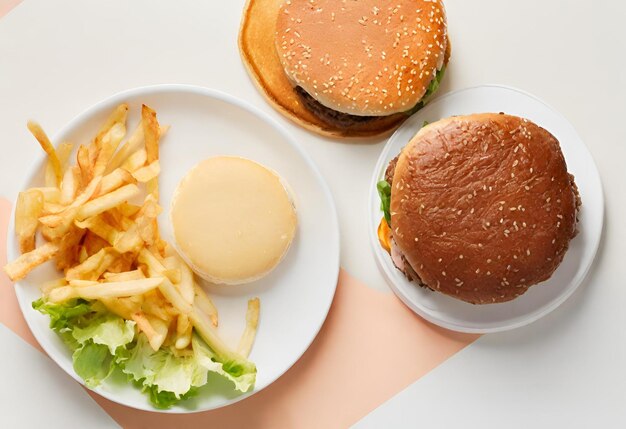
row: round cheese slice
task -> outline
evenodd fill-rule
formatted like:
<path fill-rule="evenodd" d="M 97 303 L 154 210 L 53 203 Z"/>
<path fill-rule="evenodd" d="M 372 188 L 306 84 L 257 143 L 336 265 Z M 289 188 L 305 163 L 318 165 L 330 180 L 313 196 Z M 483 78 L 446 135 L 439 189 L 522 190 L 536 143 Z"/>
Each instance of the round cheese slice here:
<path fill-rule="evenodd" d="M 297 221 L 295 208 L 280 178 L 274 172 L 255 162 L 244 158 L 221 156 L 200 161 L 180 182 L 174 196 L 171 209 L 171 218 L 176 245 L 181 255 L 198 275 L 213 283 L 238 284 L 254 281 L 266 275 L 275 268 L 285 255 L 294 237 Z"/>

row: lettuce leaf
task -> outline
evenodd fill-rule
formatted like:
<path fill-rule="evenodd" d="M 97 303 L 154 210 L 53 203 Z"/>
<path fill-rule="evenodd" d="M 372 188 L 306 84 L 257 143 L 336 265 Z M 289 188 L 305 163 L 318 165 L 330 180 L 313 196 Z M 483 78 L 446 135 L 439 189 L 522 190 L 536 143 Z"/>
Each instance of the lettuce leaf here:
<path fill-rule="evenodd" d="M 254 385 L 256 377 L 256 367 L 248 368 L 233 362 L 226 362 L 222 363 L 218 362 L 214 354 L 203 340 L 197 335 L 193 335 L 192 340 L 192 346 L 196 360 L 200 366 L 205 368 L 209 371 L 217 373 L 223 376 L 232 382 L 236 390 L 242 392 L 246 392 L 251 389 Z"/>
<path fill-rule="evenodd" d="M 443 79 L 446 69 L 446 64 L 439 70 L 435 71 L 435 74 L 428 87 L 423 97 L 414 107 L 404 113 L 409 116 L 412 115 L 421 109 L 429 102 L 432 97 L 438 90 Z"/>
<path fill-rule="evenodd" d="M 103 345 L 94 343 L 89 341 L 73 353 L 73 366 L 76 373 L 84 380 L 86 385 L 91 388 L 97 387 L 100 383 L 110 375 L 115 368 L 114 356 L 109 353 L 108 347 Z"/>
<path fill-rule="evenodd" d="M 109 349 L 111 355 L 115 355 L 118 348 L 126 345 L 133 341 L 135 334 L 135 322 L 122 319 L 111 314 L 107 314 L 92 322 L 88 325 L 84 327 L 75 327 L 72 332 L 72 336 L 81 344 L 85 344 L 91 340 L 94 344 L 103 345 Z"/>
<path fill-rule="evenodd" d="M 82 300 L 73 300 L 63 304 L 52 304 L 41 299 L 33 302 L 33 308 L 50 317 L 50 327 L 58 333 L 73 351 L 73 361 L 74 369 L 90 389 L 96 387 L 114 371 L 118 370 L 124 373 L 148 395 L 152 404 L 157 408 L 167 408 L 196 394 L 198 388 L 206 384 L 208 372 L 214 372 L 230 380 L 238 391 L 245 392 L 253 388 L 256 377 L 256 368 L 253 364 L 245 366 L 238 361 L 220 362 L 216 355 L 206 343 L 195 333 L 192 338 L 192 347 L 183 351 L 164 346 L 156 352 L 151 348 L 145 335 L 136 333 L 135 322 L 125 320 L 111 313 L 101 303 Z"/>
<path fill-rule="evenodd" d="M 207 383 L 206 370 L 199 368 L 192 353 L 184 355 L 175 355 L 171 349 L 163 347 L 155 352 L 150 346 L 145 335 L 139 334 L 135 345 L 130 349 L 128 358 L 124 361 L 122 371 L 144 387 L 144 390 L 156 389 L 156 392 L 170 392 L 177 398 L 181 398 L 193 387 L 199 387 Z"/>
<path fill-rule="evenodd" d="M 166 391 L 179 400 L 185 399 L 190 391 L 207 383 L 208 372 L 214 372 L 223 376 L 232 382 L 237 391 L 246 392 L 253 387 L 256 377 L 256 368 L 248 370 L 241 365 L 226 362 L 222 363 L 217 360 L 215 355 L 208 346 L 199 336 L 194 334 L 192 338 L 192 352 L 185 354 L 177 354 L 169 348 L 162 348 L 156 352 L 152 350 L 145 336 L 141 333 L 137 338 L 135 346 L 129 350 L 129 355 L 123 363 L 122 371 L 139 384 L 154 398 L 153 405 L 158 406 L 165 402 L 169 403 L 174 400 L 167 395 L 161 395 Z"/>
<path fill-rule="evenodd" d="M 389 226 L 391 221 L 390 214 L 391 187 L 391 186 L 386 180 L 382 180 L 377 183 L 377 189 L 379 196 L 381 200 L 381 204 L 380 209 L 384 212 L 384 216 L 387 223 Z"/>
<path fill-rule="evenodd" d="M 46 302 L 41 298 L 32 303 L 32 307 L 43 314 L 47 314 L 50 318 L 50 328 L 56 331 L 59 331 L 71 328 L 78 318 L 92 312 L 91 306 L 85 300 L 72 300 L 62 304 L 54 304 Z"/>

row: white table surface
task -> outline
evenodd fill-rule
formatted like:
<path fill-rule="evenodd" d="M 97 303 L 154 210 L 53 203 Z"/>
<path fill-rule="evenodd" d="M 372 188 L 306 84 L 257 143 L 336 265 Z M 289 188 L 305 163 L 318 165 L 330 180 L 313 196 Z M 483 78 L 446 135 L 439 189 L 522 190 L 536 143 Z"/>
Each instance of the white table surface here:
<path fill-rule="evenodd" d="M 446 1 L 454 55 L 441 92 L 486 83 L 499 83 L 515 86 L 535 94 L 563 113 L 574 125 L 593 154 L 602 175 L 607 203 L 606 227 L 597 261 L 583 287 L 556 312 L 528 327 L 511 332 L 485 336 L 364 418 L 356 427 L 464 427 L 468 428 L 509 427 L 626 427 L 626 303 L 626 262 L 626 224 L 623 219 L 626 208 L 626 126 L 626 26 L 626 3 L 615 0 L 508 0 L 450 0 Z M 120 90 L 157 83 L 187 83 L 216 88 L 247 100 L 280 118 L 263 100 L 250 81 L 240 61 L 236 40 L 244 0 L 217 1 L 91 0 L 26 0 L 0 21 L 0 172 L 0 195 L 14 200 L 25 168 L 42 155 L 26 134 L 25 119 L 36 118 L 52 133 L 85 108 Z M 388 290 L 374 262 L 367 235 L 366 204 L 371 174 L 384 141 L 339 143 L 314 136 L 282 120 L 317 163 L 332 189 L 339 213 L 343 268 L 374 288 Z M 68 400 L 56 413 L 63 418 L 46 420 L 46 428 L 69 427 L 66 418 L 83 427 L 116 427 L 73 383 L 58 383 L 58 376 L 43 377 L 38 371 L 27 371 L 16 358 L 0 354 L 0 376 L 4 384 L 19 372 L 23 384 L 53 391 Z M 35 427 L 42 417 L 23 406 L 24 395 L 3 395 L 0 401 L 0 427 Z M 3 344 L 12 333 L 0 329 Z"/>

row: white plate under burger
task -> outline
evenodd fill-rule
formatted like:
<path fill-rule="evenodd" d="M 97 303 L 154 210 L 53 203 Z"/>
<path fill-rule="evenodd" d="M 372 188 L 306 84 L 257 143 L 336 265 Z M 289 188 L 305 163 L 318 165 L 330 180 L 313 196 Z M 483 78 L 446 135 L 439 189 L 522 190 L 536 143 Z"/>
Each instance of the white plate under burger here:
<path fill-rule="evenodd" d="M 130 106 L 128 128 L 132 130 L 138 123 L 142 102 L 157 111 L 159 123 L 172 126 L 160 144 L 160 202 L 164 210 L 158 220 L 165 239 L 173 243 L 168 215 L 171 199 L 178 183 L 193 166 L 203 159 L 220 155 L 240 156 L 254 160 L 275 171 L 287 183 L 297 211 L 298 221 L 296 236 L 285 258 L 268 276 L 248 284 L 233 286 L 209 286 L 209 293 L 218 308 L 220 320 L 219 332 L 227 343 L 236 345 L 245 326 L 247 299 L 259 296 L 261 303 L 260 321 L 250 360 L 257 365 L 256 387 L 246 395 L 237 394 L 228 381 L 213 375 L 197 396 L 167 410 L 156 410 L 149 402 L 148 397 L 126 380 L 106 379 L 95 391 L 110 400 L 130 407 L 151 411 L 182 413 L 209 410 L 230 404 L 257 392 L 271 384 L 294 364 L 308 348 L 323 324 L 334 296 L 339 270 L 339 233 L 336 212 L 328 187 L 313 162 L 281 125 L 264 113 L 244 102 L 218 91 L 185 85 L 158 85 L 121 92 L 91 107 L 74 119 L 53 138 L 53 142 L 68 141 L 79 143 L 88 142 L 103 121 L 118 104 L 125 102 Z M 15 284 L 19 305 L 32 332 L 42 347 L 57 364 L 77 381 L 84 383 L 73 369 L 70 349 L 49 326 L 49 318 L 32 309 L 31 303 L 41 297 L 40 286 L 43 282 L 59 277 L 53 265 L 49 263 L 31 272 L 28 277 Z M 40 160 L 26 176 L 22 189 L 43 185 L 43 152 Z M 12 260 L 20 256 L 12 222 L 8 236 L 8 259 Z"/>
<path fill-rule="evenodd" d="M 452 92 L 437 98 L 405 122 L 392 136 L 383 150 L 377 163 L 370 187 L 368 227 L 372 246 L 378 265 L 396 295 L 412 310 L 432 323 L 456 331 L 472 333 L 487 333 L 509 330 L 526 325 L 544 316 L 562 304 L 581 284 L 593 262 L 601 238 L 604 215 L 604 202 L 600 177 L 590 153 L 572 126 L 562 115 L 534 96 L 513 88 L 495 85 L 486 85 Z M 572 241 L 562 263 L 549 280 L 532 287 L 522 296 L 512 301 L 497 304 L 473 305 L 427 289 L 407 280 L 403 273 L 396 269 L 389 255 L 379 244 L 377 231 L 382 215 L 376 184 L 383 179 L 388 164 L 412 138 L 426 121 L 431 123 L 450 116 L 492 112 L 501 112 L 527 118 L 552 133 L 559 141 L 570 173 L 574 175 L 582 202 L 578 234 Z"/>

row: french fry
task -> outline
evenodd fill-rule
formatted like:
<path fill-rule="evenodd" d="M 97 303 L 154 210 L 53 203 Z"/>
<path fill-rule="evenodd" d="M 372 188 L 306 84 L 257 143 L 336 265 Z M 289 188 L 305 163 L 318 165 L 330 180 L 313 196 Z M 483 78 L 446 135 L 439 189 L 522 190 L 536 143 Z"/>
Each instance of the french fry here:
<path fill-rule="evenodd" d="M 107 272 L 103 275 L 105 282 L 117 282 L 122 281 L 137 280 L 145 278 L 145 276 L 141 269 L 137 269 L 130 271 L 117 273 Z"/>
<path fill-rule="evenodd" d="M 139 206 L 132 204 L 127 203 L 123 203 L 117 207 L 118 212 L 123 216 L 128 218 L 132 218 L 136 216 L 139 211 L 141 210 L 141 206 Z"/>
<path fill-rule="evenodd" d="M 116 259 L 119 255 L 113 248 L 105 248 L 90 256 L 82 263 L 66 271 L 66 278 L 69 280 L 79 279 L 86 280 L 97 280 L 108 268 Z"/>
<path fill-rule="evenodd" d="M 174 268 L 172 269 L 168 269 L 164 270 L 162 274 L 166 277 L 173 283 L 176 285 L 181 282 L 181 270 L 178 268 Z"/>
<path fill-rule="evenodd" d="M 80 187 L 81 176 L 80 173 L 80 168 L 76 166 L 67 169 L 64 175 L 61 186 L 60 191 L 60 203 L 67 205 L 71 203 L 75 197 L 79 187 Z"/>
<path fill-rule="evenodd" d="M 46 202 L 44 199 L 44 205 L 42 213 L 50 214 L 54 214 L 61 213 L 66 207 L 65 205 L 51 202 Z"/>
<path fill-rule="evenodd" d="M 184 314 L 180 314 L 177 318 L 175 348 L 181 350 L 187 348 L 191 341 L 192 331 L 193 327 L 189 320 L 188 316 Z"/>
<path fill-rule="evenodd" d="M 30 188 L 29 191 L 38 191 L 43 194 L 44 202 L 49 203 L 60 203 L 61 191 L 56 187 L 37 187 L 33 188 Z"/>
<path fill-rule="evenodd" d="M 154 199 L 158 201 L 160 196 L 159 189 L 158 178 L 155 177 L 147 182 L 146 183 L 146 188 L 149 194 L 154 197 Z"/>
<path fill-rule="evenodd" d="M 172 307 L 162 296 L 158 290 L 153 291 L 144 296 L 144 300 L 142 304 L 142 308 L 144 312 L 152 315 L 165 321 L 169 321 L 171 319 L 173 311 L 172 312 Z"/>
<path fill-rule="evenodd" d="M 126 231 L 135 224 L 134 220 L 127 217 L 116 207 L 105 212 L 101 214 L 105 221 L 120 231 Z M 123 205 L 124 203 L 120 204 Z"/>
<path fill-rule="evenodd" d="M 75 293 L 75 289 L 70 286 L 60 286 L 62 287 L 55 288 L 50 291 L 48 295 L 48 301 L 54 303 L 60 303 L 65 302 L 77 297 Z"/>
<path fill-rule="evenodd" d="M 139 169 L 133 172 L 132 175 L 137 181 L 141 183 L 145 183 L 158 177 L 160 173 L 160 165 L 158 159 L 150 164 Z"/>
<path fill-rule="evenodd" d="M 246 317 L 246 325 L 238 346 L 237 352 L 247 358 L 249 355 L 254 342 L 257 330 L 260 308 L 260 302 L 259 298 L 249 299 Z"/>
<path fill-rule="evenodd" d="M 88 217 L 95 216 L 103 212 L 115 207 L 120 204 L 129 200 L 139 194 L 139 188 L 133 184 L 129 184 L 107 194 L 94 199 L 84 204 L 78 211 L 76 218 L 83 220 Z"/>
<path fill-rule="evenodd" d="M 96 299 L 124 297 L 143 294 L 156 288 L 163 279 L 158 277 L 122 282 L 101 283 L 80 287 L 66 286 L 60 287 L 52 290 L 49 296 L 49 301 L 57 303 L 69 300 L 75 298 L 80 298 L 92 300 Z"/>
<path fill-rule="evenodd" d="M 35 243 L 36 233 L 39 223 L 38 219 L 41 215 L 44 208 L 44 196 L 42 192 L 38 190 L 31 190 L 22 192 L 18 196 L 15 212 L 15 229 L 20 247 L 20 251 L 23 253 L 29 252 L 35 249 Z"/>
<path fill-rule="evenodd" d="M 139 232 L 137 224 L 132 224 L 130 228 L 118 236 L 114 243 L 114 247 L 119 253 L 133 252 L 137 251 L 141 248 L 144 243 Z"/>
<path fill-rule="evenodd" d="M 238 360 L 242 358 L 238 353 L 230 350 L 230 349 L 218 335 L 214 327 L 208 317 L 204 314 L 194 305 L 192 311 L 188 314 L 189 318 L 197 332 L 207 343 L 215 346 L 215 348 L 223 351 L 218 355 L 218 359 L 231 360 L 231 359 Z"/>
<path fill-rule="evenodd" d="M 147 161 L 149 164 L 159 159 L 159 148 L 160 128 L 156 116 L 156 112 L 147 106 L 143 104 L 141 113 L 144 138 L 147 157 Z"/>
<path fill-rule="evenodd" d="M 103 177 L 100 187 L 94 197 L 102 196 L 109 193 L 125 185 L 130 184 L 136 184 L 137 181 L 133 175 L 124 169 L 119 168 Z"/>
<path fill-rule="evenodd" d="M 59 236 L 65 234 L 69 229 L 79 211 L 79 207 L 87 202 L 97 190 L 100 184 L 101 177 L 95 177 L 87 186 L 63 212 L 40 217 L 39 220 L 42 224 L 51 228 L 59 228 L 56 232 Z"/>
<path fill-rule="evenodd" d="M 177 318 L 176 332 L 179 334 L 184 334 L 188 329 L 191 325 L 188 315 L 182 314 L 180 314 Z"/>
<path fill-rule="evenodd" d="M 164 273 L 177 287 L 183 296 L 183 298 L 187 299 L 183 293 L 180 284 L 183 278 L 187 273 L 182 273 L 185 268 L 181 262 L 176 256 L 173 255 L 168 257 L 164 258 L 162 264 L 166 269 Z M 191 301 L 187 300 L 191 305 L 193 302 L 193 298 Z M 193 280 L 193 274 L 191 274 L 191 283 Z"/>
<path fill-rule="evenodd" d="M 106 163 L 98 162 L 101 152 L 110 152 L 109 157 L 113 154 L 114 148 L 111 152 L 111 148 L 107 148 L 112 133 L 116 133 L 115 127 L 124 126 L 124 135 L 125 133 L 125 126 L 128 110 L 128 105 L 124 103 L 119 105 L 109 116 L 100 129 L 98 133 L 88 148 L 91 165 L 95 168 L 98 163 L 100 168 L 102 166 L 106 167 Z M 103 173 L 104 169 L 100 172 Z M 123 134 L 120 140 L 123 138 Z"/>
<path fill-rule="evenodd" d="M 75 221 L 76 226 L 83 229 L 87 229 L 108 242 L 109 244 L 114 245 L 123 233 L 118 230 L 105 221 L 103 215 L 96 216 L 90 217 L 82 221 Z"/>
<path fill-rule="evenodd" d="M 53 289 L 63 286 L 65 286 L 68 284 L 66 279 L 64 278 L 65 277 L 57 279 L 48 281 L 42 284 L 41 288 L 40 288 L 43 294 L 46 295 Z"/>
<path fill-rule="evenodd" d="M 60 248 L 58 253 L 55 257 L 56 265 L 57 269 L 62 270 L 66 270 L 80 262 L 84 261 L 88 256 L 84 248 L 79 245 L 86 231 L 74 226 L 72 226 L 63 236 L 58 239 L 59 246 Z M 80 254 L 81 250 L 85 252 L 82 261 Z"/>
<path fill-rule="evenodd" d="M 131 172 L 142 166 L 146 163 L 147 156 L 144 148 L 141 148 L 144 144 L 143 124 L 140 123 L 127 141 L 120 147 L 111 160 L 106 171 L 108 173 L 120 167 L 124 168 Z M 139 157 L 142 161 L 138 163 L 133 163 L 133 165 L 137 166 L 131 169 L 124 166 L 126 162 L 132 160 L 137 161 L 137 152 L 144 152 Z M 168 126 L 160 126 L 160 137 L 166 134 L 170 127 Z"/>
<path fill-rule="evenodd" d="M 143 145 L 143 128 L 142 124 L 139 124 L 129 138 L 112 157 L 104 173 L 109 173 L 118 168 L 136 151 Z"/>
<path fill-rule="evenodd" d="M 66 170 L 66 168 L 74 147 L 73 143 L 68 142 L 60 143 L 56 149 L 57 155 L 59 159 L 63 174 Z"/>
<path fill-rule="evenodd" d="M 169 324 L 162 320 L 148 315 L 147 317 L 157 334 L 157 336 L 150 341 L 149 341 L 152 348 L 156 351 L 162 346 L 164 342 L 167 337 L 169 329 Z"/>
<path fill-rule="evenodd" d="M 89 150 L 88 146 L 80 145 L 77 152 L 77 165 L 79 168 L 81 179 L 81 183 L 86 184 L 91 182 L 94 176 L 93 171 L 93 166 L 90 157 Z"/>
<path fill-rule="evenodd" d="M 36 138 L 42 148 L 48 154 L 48 161 L 54 174 L 52 179 L 48 179 L 52 182 L 46 184 L 46 186 L 57 186 L 61 181 L 63 173 L 60 161 L 56 150 L 43 130 L 40 125 L 32 121 L 28 121 L 27 126 L 32 135 Z"/>
<path fill-rule="evenodd" d="M 159 286 L 159 290 L 168 301 L 178 310 L 182 313 L 189 314 L 192 310 L 191 306 L 180 294 L 174 285 L 166 277 Z M 138 261 L 146 265 L 148 269 L 148 274 L 151 276 L 160 276 L 165 269 L 157 257 L 148 250 L 144 248 L 139 253 Z"/>
<path fill-rule="evenodd" d="M 133 266 L 135 261 L 136 255 L 132 253 L 126 253 L 121 255 L 108 267 L 108 271 L 114 273 L 119 273 L 126 272 L 131 270 Z"/>
<path fill-rule="evenodd" d="M 217 309 L 211 300 L 201 287 L 197 283 L 193 282 L 194 292 L 194 304 L 200 311 L 208 316 L 213 326 L 217 327 L 219 322 L 218 321 L 218 313 Z"/>
<path fill-rule="evenodd" d="M 79 208 L 89 200 L 98 189 L 102 178 L 101 176 L 96 176 L 89 183 L 63 212 L 40 217 L 39 222 L 48 227 L 55 229 L 53 236 L 60 237 L 66 233 L 72 225 L 79 211 Z"/>
<path fill-rule="evenodd" d="M 150 345 L 154 351 L 158 350 L 166 339 L 168 331 L 168 327 L 162 320 L 155 318 L 151 318 L 141 311 L 133 314 L 132 317 L 138 327 L 147 337 Z"/>
<path fill-rule="evenodd" d="M 140 311 L 140 304 L 129 298 L 125 297 L 123 298 L 101 298 L 100 300 L 105 306 L 108 310 L 117 315 L 127 320 L 132 320 L 132 316 L 135 312 Z"/>
<path fill-rule="evenodd" d="M 59 246 L 55 243 L 48 242 L 39 247 L 38 247 L 31 251 L 23 254 L 14 261 L 5 265 L 4 270 L 8 276 L 13 281 L 17 281 L 23 279 L 31 270 L 53 258 L 59 252 Z"/>
<path fill-rule="evenodd" d="M 79 253 L 78 256 L 78 262 L 81 264 L 85 262 L 89 257 L 89 256 L 85 248 L 84 247 L 80 247 Z"/>
<path fill-rule="evenodd" d="M 145 165 L 147 160 L 147 155 L 146 150 L 143 148 L 138 150 L 134 153 L 122 164 L 121 168 L 128 171 L 132 173 L 133 172 L 139 169 Z"/>
<path fill-rule="evenodd" d="M 86 251 L 89 256 L 91 256 L 110 246 L 109 242 L 88 230 L 83 240 L 82 246 Z"/>
<path fill-rule="evenodd" d="M 161 208 L 152 195 L 148 195 L 145 200 L 141 209 L 138 213 L 135 221 L 139 234 L 148 247 L 149 247 L 155 244 L 159 238 L 157 218 L 161 212 Z"/>
<path fill-rule="evenodd" d="M 79 287 L 92 286 L 100 284 L 98 281 L 86 280 L 74 279 L 69 281 L 69 286 L 75 287 Z"/>
<path fill-rule="evenodd" d="M 103 175 L 115 151 L 126 134 L 125 119 L 124 122 L 118 122 L 113 125 L 102 138 L 97 158 L 94 164 L 94 175 Z"/>
<path fill-rule="evenodd" d="M 60 143 L 56 149 L 57 156 L 59 160 L 61 168 L 61 174 L 63 175 L 65 172 L 65 167 L 73 149 L 73 145 L 70 143 Z M 59 187 L 61 182 L 59 182 L 56 177 L 56 172 L 52 162 L 48 161 L 45 168 L 45 172 L 44 179 L 46 186 L 51 187 Z"/>
<path fill-rule="evenodd" d="M 178 285 L 180 292 L 183 297 L 189 304 L 193 304 L 195 299 L 194 282 L 193 273 L 187 264 L 183 261 L 177 256 L 181 272 L 181 280 Z M 217 316 L 217 312 L 213 306 L 213 310 L 209 315 L 212 319 Z"/>
<path fill-rule="evenodd" d="M 118 123 L 122 123 L 122 124 L 126 122 L 129 108 L 126 103 L 122 103 L 115 108 L 107 118 L 100 128 L 98 132 L 94 141 L 102 141 L 106 134 Z"/>

